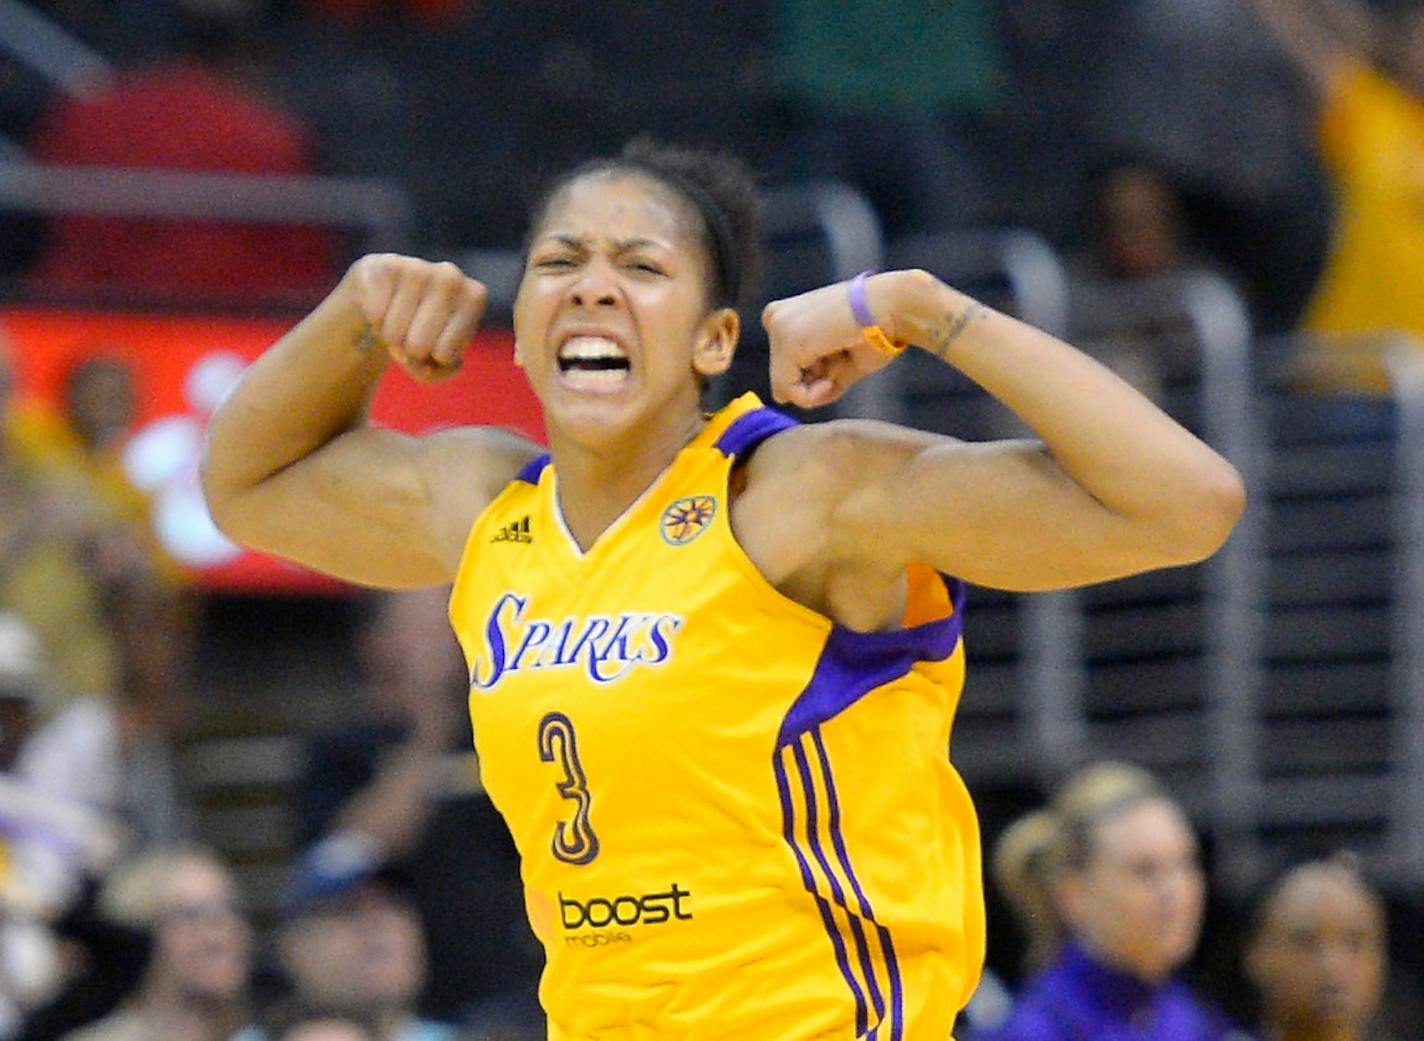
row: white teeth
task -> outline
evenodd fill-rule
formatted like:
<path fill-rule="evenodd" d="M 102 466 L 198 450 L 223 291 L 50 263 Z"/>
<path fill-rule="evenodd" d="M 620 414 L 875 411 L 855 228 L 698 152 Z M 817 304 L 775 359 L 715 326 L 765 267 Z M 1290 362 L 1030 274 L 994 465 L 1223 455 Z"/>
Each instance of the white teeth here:
<path fill-rule="evenodd" d="M 608 338 L 592 336 L 576 336 L 565 342 L 560 349 L 558 357 L 562 360 L 581 360 L 626 359 L 626 353 L 617 343 Z"/>
<path fill-rule="evenodd" d="M 576 389 L 608 388 L 622 384 L 630 377 L 628 369 L 570 369 L 562 377 L 566 384 Z"/>

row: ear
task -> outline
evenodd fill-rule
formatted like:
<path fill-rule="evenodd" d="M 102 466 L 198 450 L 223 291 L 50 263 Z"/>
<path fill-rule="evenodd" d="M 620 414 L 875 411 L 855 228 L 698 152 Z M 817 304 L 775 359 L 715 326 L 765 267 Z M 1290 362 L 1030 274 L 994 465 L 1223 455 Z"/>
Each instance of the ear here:
<path fill-rule="evenodd" d="M 731 308 L 720 308 L 711 312 L 703 321 L 699 327 L 693 353 L 693 368 L 702 377 L 715 377 L 725 372 L 732 362 L 740 332 L 740 318 L 737 311 Z"/>
<path fill-rule="evenodd" d="M 513 362 L 516 367 L 521 369 L 524 368 L 524 364 L 521 347 L 519 342 L 516 338 L 514 345 L 513 352 Z"/>
<path fill-rule="evenodd" d="M 1081 922 L 1084 903 L 1088 896 L 1088 882 L 1082 873 L 1069 869 L 1064 869 L 1051 881 L 1051 897 L 1057 906 L 1064 922 L 1071 927 L 1075 927 Z"/>

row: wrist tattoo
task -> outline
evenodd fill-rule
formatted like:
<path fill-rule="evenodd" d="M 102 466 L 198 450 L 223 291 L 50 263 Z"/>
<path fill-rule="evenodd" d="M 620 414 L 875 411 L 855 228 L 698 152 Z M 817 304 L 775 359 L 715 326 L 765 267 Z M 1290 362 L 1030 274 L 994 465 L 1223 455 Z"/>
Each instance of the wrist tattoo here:
<path fill-rule="evenodd" d="M 931 346 L 934 353 L 943 358 L 947 350 L 969 325 L 985 308 L 977 301 L 971 299 L 961 312 L 950 320 L 947 326 L 936 326 L 931 333 Z"/>
<path fill-rule="evenodd" d="M 364 354 L 381 345 L 381 338 L 369 322 L 364 324 L 353 342 L 355 349 Z"/>

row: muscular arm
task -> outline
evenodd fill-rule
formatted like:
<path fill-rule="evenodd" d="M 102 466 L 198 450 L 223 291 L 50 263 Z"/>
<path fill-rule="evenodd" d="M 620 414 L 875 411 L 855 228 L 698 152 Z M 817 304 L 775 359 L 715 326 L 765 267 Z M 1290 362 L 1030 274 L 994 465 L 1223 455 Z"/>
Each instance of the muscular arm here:
<path fill-rule="evenodd" d="M 452 579 L 470 522 L 536 450 L 530 442 L 492 430 L 469 429 L 416 438 L 366 425 L 369 402 L 392 356 L 421 378 L 434 378 L 455 368 L 483 310 L 483 290 L 452 267 L 405 258 L 369 257 L 358 262 L 326 300 L 250 367 L 239 386 L 212 419 L 203 467 L 203 487 L 215 522 L 236 541 L 351 581 L 389 587 L 438 584 Z"/>
<path fill-rule="evenodd" d="M 802 439 L 795 450 L 831 477 L 820 502 L 828 556 L 851 573 L 895 574 L 916 560 L 982 585 L 1018 590 L 1041 590 L 1079 585 L 1203 559 L 1222 545 L 1244 506 L 1244 489 L 1232 466 L 1103 366 L 1046 333 L 981 306 L 922 271 L 877 275 L 868 283 L 872 309 L 900 340 L 917 343 L 960 370 L 1022 418 L 1041 440 L 971 444 L 878 422 L 834 423 Z M 859 334 L 851 318 L 840 316 L 844 286 L 831 286 L 820 301 L 799 297 L 801 314 L 767 315 L 775 346 L 778 335 L 833 343 Z M 830 316 L 813 330 L 811 312 Z M 798 462 L 786 458 L 776 470 Z"/>

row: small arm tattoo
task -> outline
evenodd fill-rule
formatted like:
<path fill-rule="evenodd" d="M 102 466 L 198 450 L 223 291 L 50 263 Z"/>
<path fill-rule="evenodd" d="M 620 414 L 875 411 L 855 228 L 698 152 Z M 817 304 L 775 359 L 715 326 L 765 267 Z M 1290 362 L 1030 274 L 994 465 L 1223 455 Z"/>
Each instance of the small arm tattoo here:
<path fill-rule="evenodd" d="M 930 350 L 942 359 L 948 349 L 959 337 L 973 320 L 984 311 L 983 305 L 971 299 L 959 314 L 947 319 L 947 325 L 934 327 L 930 334 Z"/>
<path fill-rule="evenodd" d="M 369 353 L 372 349 L 380 346 L 381 338 L 369 322 L 365 323 L 353 342 L 356 349 L 362 353 Z"/>

